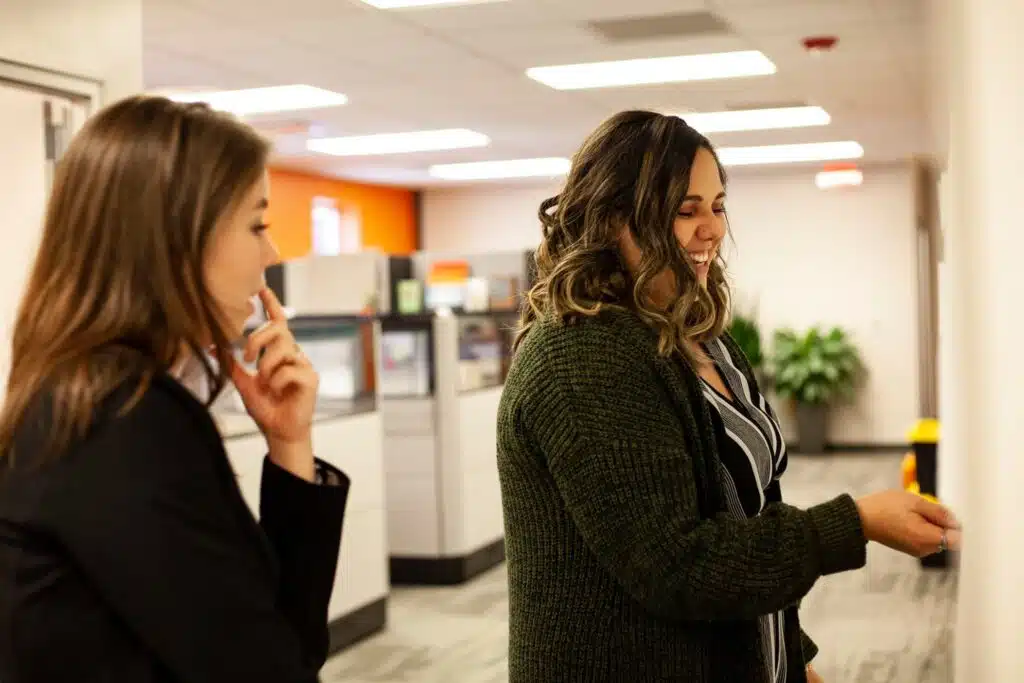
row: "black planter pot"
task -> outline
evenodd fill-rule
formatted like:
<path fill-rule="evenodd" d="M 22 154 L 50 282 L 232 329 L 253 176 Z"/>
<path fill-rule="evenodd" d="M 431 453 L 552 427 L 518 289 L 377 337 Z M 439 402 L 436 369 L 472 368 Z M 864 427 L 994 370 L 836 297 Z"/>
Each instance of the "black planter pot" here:
<path fill-rule="evenodd" d="M 796 408 L 796 414 L 799 451 L 805 453 L 821 453 L 825 452 L 829 413 L 827 404 L 819 404 L 797 403 Z"/>

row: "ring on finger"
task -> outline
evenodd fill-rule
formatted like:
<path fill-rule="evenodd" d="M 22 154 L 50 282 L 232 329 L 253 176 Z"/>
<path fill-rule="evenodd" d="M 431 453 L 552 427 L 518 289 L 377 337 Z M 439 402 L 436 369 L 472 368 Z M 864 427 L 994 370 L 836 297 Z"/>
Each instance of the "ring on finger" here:
<path fill-rule="evenodd" d="M 947 531 L 943 529 L 940 539 L 938 552 L 944 552 L 948 550 L 948 544 Z"/>

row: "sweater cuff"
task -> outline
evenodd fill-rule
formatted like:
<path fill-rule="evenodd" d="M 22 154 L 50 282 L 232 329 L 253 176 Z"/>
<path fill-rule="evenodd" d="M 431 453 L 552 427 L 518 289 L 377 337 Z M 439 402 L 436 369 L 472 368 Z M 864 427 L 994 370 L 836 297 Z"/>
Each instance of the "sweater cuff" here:
<path fill-rule="evenodd" d="M 808 509 L 813 527 L 817 533 L 820 552 L 822 576 L 862 568 L 866 563 L 866 549 L 867 543 L 856 504 L 851 496 L 844 494 L 826 503 Z"/>

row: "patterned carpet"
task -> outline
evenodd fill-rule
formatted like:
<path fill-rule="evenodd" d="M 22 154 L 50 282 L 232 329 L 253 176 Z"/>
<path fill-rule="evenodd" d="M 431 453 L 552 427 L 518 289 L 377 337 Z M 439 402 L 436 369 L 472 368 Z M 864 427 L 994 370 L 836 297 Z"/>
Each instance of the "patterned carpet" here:
<path fill-rule="evenodd" d="M 802 617 L 805 629 L 822 649 L 815 665 L 827 683 L 952 683 L 951 626 L 955 605 L 955 573 L 921 569 L 917 561 L 873 545 L 870 550 L 868 566 L 864 571 L 838 575 L 821 580 L 804 602 Z M 455 588 L 397 589 L 392 594 L 389 630 L 335 657 L 323 670 L 324 683 L 506 683 L 507 600 L 504 568 L 499 568 L 464 586 Z M 818 457 L 794 457 L 783 481 L 786 500 L 797 505 L 810 505 L 844 491 L 857 495 L 892 486 L 900 481 L 898 456 L 841 454 Z"/>

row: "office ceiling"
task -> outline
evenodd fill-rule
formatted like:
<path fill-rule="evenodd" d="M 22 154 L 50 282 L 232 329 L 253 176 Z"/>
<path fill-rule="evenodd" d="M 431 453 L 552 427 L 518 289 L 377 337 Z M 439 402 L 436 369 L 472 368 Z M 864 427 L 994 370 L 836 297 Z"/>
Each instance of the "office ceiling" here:
<path fill-rule="evenodd" d="M 739 107 L 802 104 L 822 105 L 833 117 L 826 127 L 713 135 L 716 145 L 750 145 L 856 139 L 865 147 L 864 163 L 897 161 L 928 152 L 927 115 L 926 13 L 925 0 L 521 0 L 409 10 L 379 10 L 353 0 L 144 0 L 145 85 L 151 89 L 238 88 L 304 83 L 345 93 L 350 103 L 338 108 L 262 117 L 253 121 L 277 137 L 277 164 L 348 179 L 413 186 L 443 184 L 426 173 L 430 164 L 571 155 L 588 132 L 607 116 L 626 108 L 650 108 L 664 112 L 715 111 Z M 731 80 L 576 91 L 553 90 L 526 77 L 528 67 L 753 49 L 763 51 L 779 68 L 775 75 Z M 468 127 L 492 139 L 489 147 L 440 152 L 342 158 L 311 154 L 305 150 L 304 135 L 335 136 Z M 833 34 L 840 39 L 832 52 L 815 57 L 803 50 L 802 38 Z M 688 21 L 666 16 L 694 12 Z"/>

